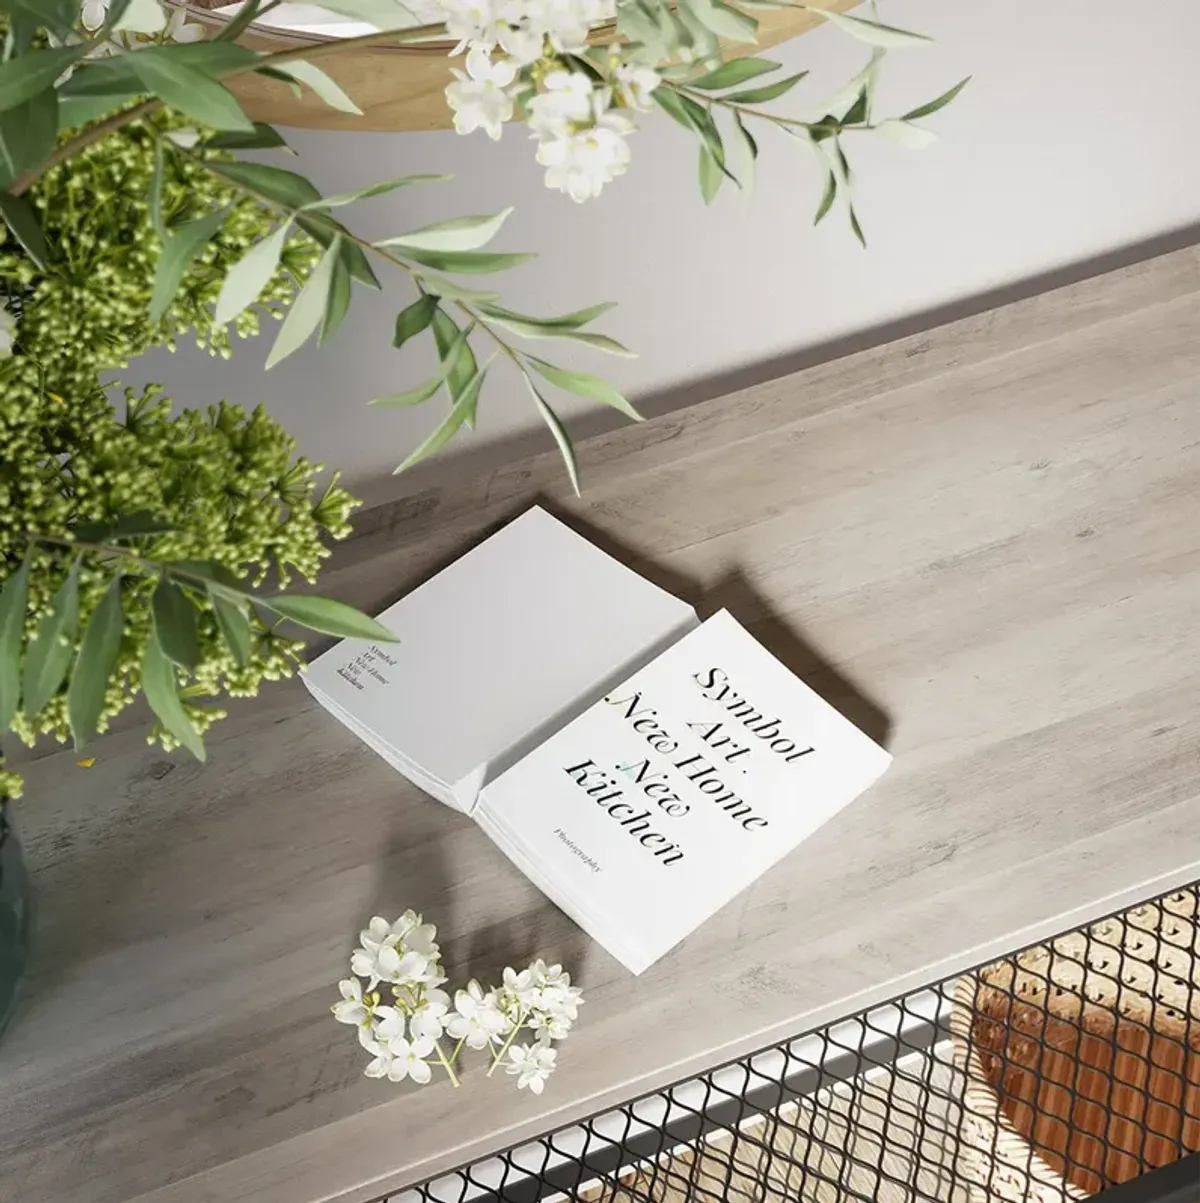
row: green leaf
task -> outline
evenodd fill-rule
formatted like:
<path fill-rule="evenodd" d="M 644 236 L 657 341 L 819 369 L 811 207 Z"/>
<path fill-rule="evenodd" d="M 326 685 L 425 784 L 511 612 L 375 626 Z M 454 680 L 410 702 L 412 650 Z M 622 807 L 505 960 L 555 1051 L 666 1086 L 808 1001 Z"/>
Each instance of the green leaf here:
<path fill-rule="evenodd" d="M 689 131 L 698 132 L 698 121 L 702 121 L 704 112 L 703 108 L 688 97 L 681 94 L 668 85 L 663 85 L 656 88 L 651 94 L 654 101 L 680 125 Z"/>
<path fill-rule="evenodd" d="M 694 5 L 676 4 L 673 24 L 678 31 L 677 40 L 680 48 L 688 50 L 693 61 L 708 62 L 719 60 L 721 52 L 720 37 L 697 15 Z"/>
<path fill-rule="evenodd" d="M 208 165 L 213 173 L 226 178 L 266 200 L 282 205 L 288 209 L 301 209 L 313 202 L 321 200 L 320 193 L 308 180 L 294 172 L 273 165 L 242 162 L 228 162 Z M 331 229 L 329 242 L 337 231 Z"/>
<path fill-rule="evenodd" d="M 23 711 L 27 718 L 34 719 L 57 692 L 63 681 L 74 652 L 74 641 L 77 633 L 79 602 L 79 564 L 76 560 L 52 601 L 51 610 L 41 621 L 26 651 L 23 676 Z"/>
<path fill-rule="evenodd" d="M 803 71 L 784 79 L 761 87 L 732 94 L 722 98 L 723 102 L 739 104 L 762 104 L 779 98 L 788 92 L 807 76 L 808 71 Z"/>
<path fill-rule="evenodd" d="M 8 729 L 19 705 L 21 683 L 20 674 L 21 654 L 26 613 L 29 566 L 27 558 L 16 571 L 9 576 L 0 592 L 0 734 Z"/>
<path fill-rule="evenodd" d="M 348 240 L 343 243 L 342 260 L 352 278 L 379 291 L 381 286 L 362 248 L 354 242 Z M 324 248 L 331 240 L 318 231 L 311 231 L 306 223 L 307 217 L 298 218 L 298 224 Z"/>
<path fill-rule="evenodd" d="M 442 348 L 442 342 L 435 336 L 441 361 L 438 371 L 429 379 L 405 392 L 373 399 L 369 404 L 389 408 L 408 407 L 420 404 L 432 397 L 447 377 L 452 377 L 456 383 L 449 385 L 452 401 L 478 370 L 468 342 L 469 335 L 474 326 L 463 332 L 449 318 L 442 314 L 455 332 L 453 339 Z"/>
<path fill-rule="evenodd" d="M 37 25 L 30 16 L 17 16 L 9 19 L 7 31 L 3 40 L 3 56 L 5 60 L 27 54 L 32 47 L 37 31 Z M 4 0 L 0 0 L 0 11 L 6 11 Z"/>
<path fill-rule="evenodd" d="M 337 238 L 324 253 L 292 304 L 266 361 L 266 368 L 269 369 L 299 348 L 322 324 L 330 297 L 334 269 L 339 261 L 341 239 Z"/>
<path fill-rule="evenodd" d="M 474 378 L 478 371 L 477 361 L 468 341 L 471 328 L 464 332 L 451 317 L 439 308 L 432 321 L 434 339 L 442 366 L 450 365 L 447 369 L 447 387 L 452 400 L 457 400 L 468 383 Z M 473 414 L 468 414 L 469 425 L 473 420 Z M 460 339 L 464 342 L 461 348 L 457 346 Z"/>
<path fill-rule="evenodd" d="M 413 407 L 429 400 L 438 392 L 444 380 L 444 372 L 440 371 L 432 377 L 417 386 L 402 393 L 387 395 L 371 399 L 367 404 L 384 408 L 402 408 Z"/>
<path fill-rule="evenodd" d="M 142 49 L 137 52 L 139 56 L 149 56 L 157 60 L 168 59 L 174 63 L 181 63 L 214 79 L 236 70 L 246 70 L 257 64 L 261 57 L 261 53 L 244 46 L 226 41 L 214 40 L 197 40 L 189 43 L 174 43 Z"/>
<path fill-rule="evenodd" d="M 435 431 L 425 440 L 394 470 L 394 474 L 399 474 L 442 449 L 469 418 L 473 419 L 480 390 L 488 369 L 485 364 L 464 387 L 447 416 Z"/>
<path fill-rule="evenodd" d="M 701 194 L 706 205 L 711 203 L 718 191 L 724 177 L 720 166 L 716 161 L 705 143 L 701 143 L 699 147 L 699 179 Z"/>
<path fill-rule="evenodd" d="M 597 401 L 614 408 L 634 420 L 641 421 L 642 417 L 626 398 L 605 380 L 590 374 L 566 370 L 528 355 L 528 360 L 539 374 L 555 385 L 578 396 Z"/>
<path fill-rule="evenodd" d="M 285 222 L 270 235 L 253 246 L 228 272 L 217 301 L 214 319 L 218 326 L 226 325 L 255 303 L 277 270 L 290 223 Z"/>
<path fill-rule="evenodd" d="M 58 127 L 58 96 L 54 88 L 48 88 L 30 99 L 0 114 L 0 181 L 5 187 L 19 175 L 42 164 L 54 149 Z"/>
<path fill-rule="evenodd" d="M 113 579 L 90 617 L 84 632 L 68 689 L 67 699 L 69 723 L 76 750 L 80 749 L 95 736 L 103 710 L 106 692 L 115 667 L 120 649 L 123 629 L 123 618 L 121 598 L 121 577 L 119 573 Z"/>
<path fill-rule="evenodd" d="M 176 57 L 156 56 L 142 51 L 128 55 L 130 62 L 144 85 L 170 107 L 176 109 L 201 122 L 219 129 L 253 131 L 254 125 L 242 110 L 238 101 L 227 88 L 198 69 L 186 65 Z"/>
<path fill-rule="evenodd" d="M 734 179 L 725 165 L 724 148 L 720 133 L 710 112 L 687 96 L 678 93 L 666 86 L 659 86 L 652 94 L 655 101 L 680 124 L 698 135 L 723 173 Z"/>
<path fill-rule="evenodd" d="M 800 6 L 823 17 L 859 40 L 871 45 L 886 48 L 893 48 L 929 44 L 934 40 L 926 36 L 863 18 L 855 17 L 831 10 L 809 6 Z"/>
<path fill-rule="evenodd" d="M 932 131 L 928 130 L 904 120 L 893 119 L 881 122 L 875 127 L 879 133 L 890 141 L 904 149 L 913 150 L 925 149 L 938 141 L 938 135 Z"/>
<path fill-rule="evenodd" d="M 577 459 L 572 442 L 561 421 L 553 409 L 540 394 L 529 377 L 524 375 L 525 381 L 533 397 L 539 413 L 552 433 L 564 461 L 576 496 L 581 496 Z"/>
<path fill-rule="evenodd" d="M 397 316 L 392 346 L 398 348 L 429 326 L 438 310 L 437 299 L 423 293 L 419 298 L 406 308 Z"/>
<path fill-rule="evenodd" d="M 536 325 L 540 327 L 552 327 L 568 329 L 577 329 L 588 324 L 600 316 L 616 307 L 616 303 L 605 302 L 558 317 L 548 318 L 534 318 L 494 305 L 486 305 L 486 312 L 498 318 L 511 319 Z"/>
<path fill-rule="evenodd" d="M 849 220 L 851 228 L 860 245 L 865 249 L 867 245 L 863 231 L 853 205 L 850 205 L 848 211 Z"/>
<path fill-rule="evenodd" d="M 179 696 L 174 667 L 159 644 L 156 633 L 148 641 L 142 668 L 142 688 L 148 703 L 164 728 L 200 761 L 205 760 L 205 751 L 201 738 L 191 721 Z"/>
<path fill-rule="evenodd" d="M 0 213 L 8 228 L 39 269 L 46 271 L 50 260 L 50 253 L 35 210 L 27 196 L 17 197 L 8 192 L 0 192 Z"/>
<path fill-rule="evenodd" d="M 734 142 L 740 146 L 741 160 L 737 174 L 741 188 L 749 195 L 753 191 L 758 150 L 757 142 L 745 127 L 741 115 L 735 111 L 733 123 Z"/>
<path fill-rule="evenodd" d="M 552 322 L 546 323 L 488 305 L 483 305 L 479 307 L 493 322 L 525 338 L 538 339 L 567 339 L 582 343 L 600 351 L 626 357 L 636 356 L 616 340 L 604 335 L 584 332 Z"/>
<path fill-rule="evenodd" d="M 926 117 L 942 109 L 955 99 L 970 81 L 972 77 L 968 76 L 961 80 L 946 92 L 934 99 L 902 115 L 900 121 L 911 121 Z"/>
<path fill-rule="evenodd" d="M 164 576 L 156 587 L 152 599 L 153 620 L 156 638 L 163 650 L 174 663 L 188 670 L 194 670 L 199 660 L 196 607 L 183 591 L 175 582 Z"/>
<path fill-rule="evenodd" d="M 535 253 L 458 252 L 421 251 L 406 248 L 403 257 L 438 271 L 467 274 L 491 273 L 507 269 L 537 258 Z"/>
<path fill-rule="evenodd" d="M 352 279 L 343 259 L 340 255 L 334 265 L 326 308 L 322 322 L 318 345 L 323 346 L 333 339 L 347 313 L 352 297 Z"/>
<path fill-rule="evenodd" d="M 362 111 L 335 80 L 315 65 L 303 60 L 294 60 L 289 62 L 278 64 L 275 69 L 295 80 L 306 85 L 329 107 L 341 112 L 362 116 Z"/>
<path fill-rule="evenodd" d="M 398 642 L 397 638 L 387 627 L 350 606 L 336 600 L 310 595 L 279 595 L 274 597 L 259 599 L 260 603 L 276 613 L 306 628 L 326 634 L 348 638 L 364 639 L 379 642 Z"/>
<path fill-rule="evenodd" d="M 498 301 L 500 294 L 493 290 L 483 290 L 470 288 L 431 272 L 423 271 L 416 278 L 424 290 L 438 298 L 474 304 L 479 303 L 492 303 Z"/>
<path fill-rule="evenodd" d="M 688 86 L 708 90 L 721 90 L 741 84 L 761 75 L 769 73 L 780 68 L 781 64 L 768 60 L 755 57 L 745 57 L 727 61 L 713 71 L 693 80 L 688 81 Z"/>
<path fill-rule="evenodd" d="M 350 192 L 322 198 L 302 206 L 307 210 L 324 210 L 379 196 L 409 185 L 428 182 L 443 182 L 449 180 L 452 176 L 441 174 L 417 174 L 397 178 L 375 184 Z"/>
<path fill-rule="evenodd" d="M 13 109 L 49 88 L 53 88 L 56 81 L 69 66 L 80 58 L 89 47 L 85 43 L 57 48 L 36 50 L 0 64 L 0 111 Z"/>
<path fill-rule="evenodd" d="M 841 119 L 841 124 L 845 126 L 857 125 L 866 121 L 868 112 L 868 95 L 867 90 L 864 86 L 859 92 L 853 103 Z"/>
<path fill-rule="evenodd" d="M 757 40 L 758 21 L 739 10 L 718 0 L 691 0 L 691 9 L 703 25 L 719 37 L 735 42 L 752 43 Z"/>
<path fill-rule="evenodd" d="M 833 149 L 837 164 L 841 171 L 843 182 L 849 184 L 852 176 L 852 171 L 846 155 L 839 139 L 835 138 L 833 144 Z"/>
<path fill-rule="evenodd" d="M 132 67 L 130 54 L 100 59 L 84 59 L 76 65 L 71 77 L 57 87 L 63 99 L 108 97 L 117 100 L 126 99 L 146 93 L 146 88 Z"/>
<path fill-rule="evenodd" d="M 323 214 L 301 213 L 296 218 L 296 224 L 322 248 L 327 249 L 340 234 L 343 238 L 341 257 L 343 263 L 352 278 L 377 290 L 381 288 L 380 283 L 362 249 L 352 238 L 348 230 L 334 219 Z M 319 195 L 308 182 L 297 176 L 297 180 L 306 185 L 319 200 Z M 293 173 L 281 172 L 287 176 Z"/>
<path fill-rule="evenodd" d="M 256 68 L 255 73 L 282 83 L 288 87 L 297 101 L 301 100 L 303 96 L 302 86 L 281 70 L 274 67 L 264 65 Z"/>
<path fill-rule="evenodd" d="M 381 246 L 398 246 L 405 249 L 429 252 L 464 252 L 473 251 L 487 244 L 499 230 L 512 211 L 511 207 L 497 214 L 462 217 L 434 224 L 412 232 L 383 240 L 374 245 Z"/>
<path fill-rule="evenodd" d="M 123 102 L 133 98 L 139 93 L 131 93 L 122 97 L 96 96 L 71 97 L 64 94 L 59 90 L 58 127 L 60 134 L 66 131 L 73 130 L 109 115 L 121 107 Z"/>
<path fill-rule="evenodd" d="M 152 325 L 157 324 L 167 312 L 191 264 L 227 220 L 228 212 L 223 210 L 210 213 L 199 219 L 174 228 L 168 232 L 156 269 L 148 319 Z"/>
<path fill-rule="evenodd" d="M 12 18 L 19 18 L 37 28 L 45 28 L 64 38 L 73 31 L 79 8 L 78 0 L 0 0 L 0 12 L 6 13 Z"/>
<path fill-rule="evenodd" d="M 219 133 L 208 139 L 205 145 L 210 148 L 231 150 L 240 149 L 290 149 L 286 141 L 272 126 L 255 121 L 253 130 L 249 132 L 235 131 L 227 131 Z"/>
<path fill-rule="evenodd" d="M 820 223 L 829 211 L 835 199 L 837 190 L 837 182 L 836 175 L 831 169 L 827 169 L 826 182 L 822 197 L 813 220 L 814 226 Z"/>
<path fill-rule="evenodd" d="M 254 642 L 253 634 L 244 607 L 244 603 L 231 600 L 218 592 L 210 590 L 210 597 L 216 622 L 220 633 L 239 667 L 245 667 L 250 659 Z"/>

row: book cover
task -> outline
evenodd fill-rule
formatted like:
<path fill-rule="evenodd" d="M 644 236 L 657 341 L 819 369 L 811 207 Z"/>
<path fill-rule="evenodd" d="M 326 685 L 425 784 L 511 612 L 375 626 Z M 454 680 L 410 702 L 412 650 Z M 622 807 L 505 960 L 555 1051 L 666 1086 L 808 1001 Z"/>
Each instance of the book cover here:
<path fill-rule="evenodd" d="M 724 610 L 710 618 L 531 752 L 481 792 L 476 817 L 508 855 L 553 882 L 553 895 L 572 917 L 636 973 L 657 959 L 869 786 L 890 764 L 889 755 L 792 674 Z"/>

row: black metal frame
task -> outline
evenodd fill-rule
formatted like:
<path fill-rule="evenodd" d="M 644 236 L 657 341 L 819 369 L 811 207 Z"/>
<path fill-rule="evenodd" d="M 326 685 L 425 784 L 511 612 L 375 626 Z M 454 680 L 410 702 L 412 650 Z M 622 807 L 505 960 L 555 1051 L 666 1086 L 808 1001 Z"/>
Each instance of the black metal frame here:
<path fill-rule="evenodd" d="M 1014 1195 L 979 1147 L 977 1113 L 966 1101 L 963 1058 L 978 1029 L 950 1038 L 955 976 L 686 1080 L 393 1196 L 396 1203 L 534 1203 L 547 1199 L 581 1200 L 585 1203 L 653 1203 L 832 1199 L 871 1203 L 880 1198 L 975 1203 L 1010 1203 Z M 1182 1083 L 1176 1159 L 1158 1167 L 1146 1152 L 1148 1139 L 1171 1142 L 1162 1107 L 1142 1091 L 1143 1138 L 1135 1147 L 1107 1120 L 1096 1135 L 1096 1069 L 1077 1064 L 1068 1088 L 1042 1073 L 1052 1059 L 1065 1056 L 1051 1033 L 1028 1062 L 1029 1032 L 1020 1019 L 986 1055 L 1035 1089 L 1035 1102 L 1067 1088 L 1070 1094 L 1067 1118 L 1038 1117 L 1044 1131 L 1069 1127 L 1067 1150 L 1101 1144 L 1101 1190 L 1089 1197 L 1108 1203 L 1200 1203 L 1200 1043 L 1200 937 L 1187 946 L 1191 977 L 1174 977 L 1173 1003 L 1186 988 Z M 1134 921 L 1147 907 L 1182 906 L 1200 921 L 1200 882 L 1013 953 L 1004 963 L 1045 951 L 1053 979 L 1037 978 L 1061 995 L 1062 971 L 1081 977 L 1079 1005 L 1098 1015 L 1091 983 L 1099 965 L 1118 994 L 1137 961 L 1144 977 L 1150 964 L 1138 949 L 1155 935 Z M 1124 1057 L 1138 1056 L 1121 1042 L 1129 1015 L 1114 1005 L 1107 1042 Z M 1103 1177 L 1111 1158 L 1137 1161 L 1137 1177 L 1122 1183 Z M 1144 1055 L 1147 1083 L 1167 1073 L 1155 1035 Z M 1037 1200 L 1073 1197 L 1043 1185 Z M 1009 1050 L 1024 1041 L 1024 1059 L 1008 1063 Z M 1115 1081 L 1113 1068 L 1108 1080 L 1109 1101 L 1118 1107 Z M 1077 1173 L 1076 1153 L 1064 1152 L 1062 1163 Z M 1036 1177 L 1031 1144 L 1028 1162 L 1018 1171 Z M 1179 1011 L 1161 1003 L 1179 1031 Z M 1120 948 L 1108 943 L 1113 929 L 1123 935 Z M 1013 1010 L 1026 1001 L 1010 995 Z M 1194 1144 L 1181 1143 L 1194 1130 Z"/>

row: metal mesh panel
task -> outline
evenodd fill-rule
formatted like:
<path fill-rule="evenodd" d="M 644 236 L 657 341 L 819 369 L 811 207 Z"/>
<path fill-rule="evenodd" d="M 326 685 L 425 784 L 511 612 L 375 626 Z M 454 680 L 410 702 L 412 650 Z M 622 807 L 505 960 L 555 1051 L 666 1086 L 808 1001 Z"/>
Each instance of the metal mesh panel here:
<path fill-rule="evenodd" d="M 1200 882 L 908 994 L 393 1196 L 392 1203 L 467 1203 L 471 1201 L 609 1203 L 841 1203 L 1068 1203 L 1113 1191 L 1113 1203 L 1137 1183 L 1142 1200 L 1200 1202 Z"/>

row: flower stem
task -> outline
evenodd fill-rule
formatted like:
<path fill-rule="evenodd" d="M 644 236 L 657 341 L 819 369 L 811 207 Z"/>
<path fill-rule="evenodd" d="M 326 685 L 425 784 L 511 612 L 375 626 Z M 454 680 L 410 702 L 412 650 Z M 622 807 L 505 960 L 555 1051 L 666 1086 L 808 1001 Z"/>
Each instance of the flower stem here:
<path fill-rule="evenodd" d="M 486 1076 L 491 1077 L 511 1045 L 517 1034 L 523 1027 L 530 1012 L 526 1011 L 520 1012 L 517 1020 L 503 1045 L 495 1056 Z"/>
<path fill-rule="evenodd" d="M 439 1061 L 446 1071 L 454 1088 L 458 1088 L 461 1084 L 459 1079 L 453 1068 L 453 1062 L 462 1046 L 461 1040 L 455 1051 L 448 1060 L 446 1056 L 440 1041 L 437 1041 L 435 1047 Z"/>

